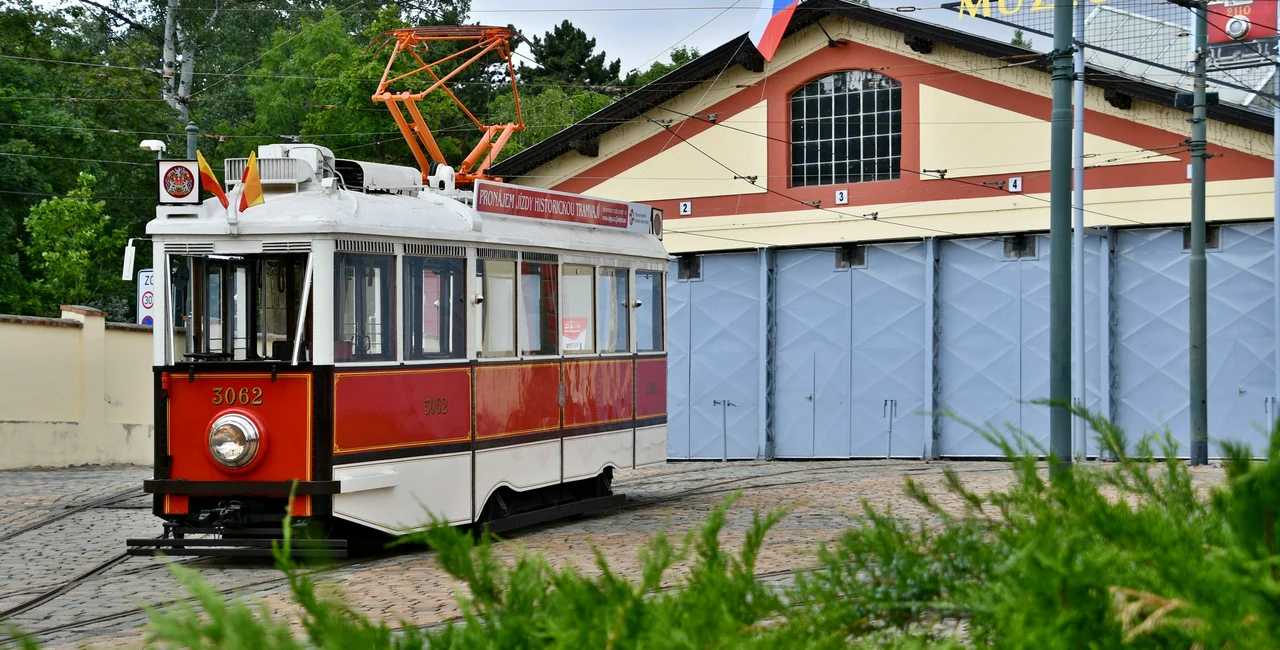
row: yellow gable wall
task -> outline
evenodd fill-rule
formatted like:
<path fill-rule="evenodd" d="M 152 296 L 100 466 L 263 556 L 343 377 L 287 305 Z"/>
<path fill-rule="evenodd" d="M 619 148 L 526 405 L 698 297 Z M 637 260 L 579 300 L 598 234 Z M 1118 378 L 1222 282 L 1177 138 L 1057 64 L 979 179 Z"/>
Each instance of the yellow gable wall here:
<path fill-rule="evenodd" d="M 1048 195 L 1009 194 L 973 199 L 922 202 L 914 201 L 836 209 L 799 208 L 793 211 L 667 220 L 665 244 L 672 253 L 906 238 L 1048 229 Z M 768 74 L 785 71 L 786 67 L 827 45 L 827 36 L 815 25 L 784 39 L 775 58 L 761 74 L 736 66 L 601 136 L 600 156 L 593 158 L 571 152 L 537 168 L 517 183 L 551 188 L 577 175 L 591 176 L 591 168 L 664 130 L 649 120 L 667 121 L 703 111 L 734 94 L 759 92 Z M 974 171 L 980 174 L 1047 170 L 1048 135 L 1043 124 L 1020 115 L 1012 119 L 998 108 L 936 89 L 921 90 L 922 122 L 956 121 L 953 114 L 946 119 L 936 119 L 961 104 L 985 117 L 972 121 L 1030 121 L 1011 130 L 1018 137 L 999 135 L 1002 144 L 994 146 L 988 136 L 976 143 L 971 135 L 955 132 L 940 135 L 938 144 L 922 144 L 922 168 L 975 167 L 990 164 L 1000 171 Z M 1045 97 L 1051 96 L 1051 75 L 1016 63 L 1006 63 L 937 43 L 930 54 L 916 53 L 903 43 L 902 33 L 836 17 L 826 17 L 821 24 L 833 38 L 879 49 Z M 1189 217 L 1189 184 L 1085 191 L 1087 224 L 1126 226 L 1184 221 Z M 717 165 L 688 146 L 670 150 L 662 161 L 606 181 L 585 193 L 607 198 L 653 199 L 723 195 L 727 170 L 707 175 L 715 181 L 686 181 L 681 189 L 654 194 L 642 177 L 671 177 L 670 169 L 705 170 Z M 1272 214 L 1272 180 L 1268 178 L 1209 182 L 1208 214 L 1210 220 L 1271 218 Z M 1186 112 L 1136 99 L 1129 110 L 1116 109 L 1105 101 L 1103 89 L 1086 86 L 1086 107 L 1091 111 L 1178 134 L 1189 132 Z M 1269 159 L 1273 142 L 1269 134 L 1211 120 L 1208 126 L 1210 144 Z M 764 170 L 765 147 L 749 146 L 715 157 L 736 169 Z M 1086 147 L 1091 153 L 1147 156 L 1132 146 L 1091 136 Z M 746 184 L 738 181 L 731 193 L 742 194 Z M 739 129 L 753 121 L 738 116 Z M 880 216 L 874 221 L 859 216 L 875 212 Z M 921 132 L 922 142 L 940 134 Z M 765 110 L 760 101 L 748 113 Z M 1159 162 L 1162 156 L 1134 162 Z M 710 142 L 729 142 L 712 136 Z"/>
<path fill-rule="evenodd" d="M 732 178 L 728 171 L 714 160 L 726 161 L 741 176 L 756 176 L 763 180 L 767 175 L 766 102 L 761 102 L 721 122 L 726 128 L 712 128 L 681 141 L 673 135 L 671 147 L 654 156 L 591 188 L 589 194 L 628 201 L 675 199 L 693 196 L 715 196 L 762 193 L 768 191 L 762 186 L 753 186 Z"/>
<path fill-rule="evenodd" d="M 946 169 L 948 178 L 1049 170 L 1051 122 L 928 86 L 920 86 L 920 165 L 922 169 Z M 1086 133 L 1085 144 L 1086 164 L 1092 167 L 1160 162 L 1179 162 L 1178 158 L 1138 149 L 1129 144 Z M 946 182 L 934 176 L 922 176 L 924 180 Z"/>

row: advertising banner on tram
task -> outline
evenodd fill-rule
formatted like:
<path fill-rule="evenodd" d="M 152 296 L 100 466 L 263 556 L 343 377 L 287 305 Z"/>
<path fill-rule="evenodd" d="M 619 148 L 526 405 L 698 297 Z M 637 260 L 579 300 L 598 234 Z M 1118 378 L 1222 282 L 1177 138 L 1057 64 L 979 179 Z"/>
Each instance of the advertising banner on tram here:
<path fill-rule="evenodd" d="M 487 216 L 516 217 L 539 219 L 596 227 L 621 229 L 636 232 L 650 233 L 653 229 L 653 208 L 648 205 L 603 199 L 543 189 L 478 180 L 474 183 L 474 206 L 477 212 Z"/>

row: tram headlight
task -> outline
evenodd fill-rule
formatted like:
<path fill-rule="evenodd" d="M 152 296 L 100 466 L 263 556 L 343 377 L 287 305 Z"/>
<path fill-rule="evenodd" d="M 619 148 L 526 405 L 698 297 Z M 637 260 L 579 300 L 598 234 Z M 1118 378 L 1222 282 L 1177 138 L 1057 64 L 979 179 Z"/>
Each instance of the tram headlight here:
<path fill-rule="evenodd" d="M 209 449 L 215 461 L 226 468 L 235 469 L 245 467 L 255 458 L 261 447 L 261 436 L 255 425 L 246 417 L 236 414 L 227 414 L 217 419 L 211 428 L 208 439 Z"/>
<path fill-rule="evenodd" d="M 1247 16 L 1239 15 L 1230 18 L 1227 22 L 1224 30 L 1229 37 L 1235 40 L 1241 40 L 1247 35 L 1251 27 L 1251 22 Z"/>

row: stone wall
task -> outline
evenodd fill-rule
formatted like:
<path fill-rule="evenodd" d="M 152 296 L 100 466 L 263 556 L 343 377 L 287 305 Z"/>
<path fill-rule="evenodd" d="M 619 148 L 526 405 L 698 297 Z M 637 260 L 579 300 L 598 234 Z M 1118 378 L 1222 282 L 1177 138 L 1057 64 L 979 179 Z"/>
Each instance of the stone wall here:
<path fill-rule="evenodd" d="M 150 327 L 106 322 L 104 312 L 86 307 L 64 306 L 59 319 L 0 315 L 0 469 L 46 466 L 54 467 L 126 463 L 150 464 L 153 450 L 153 401 Z"/>

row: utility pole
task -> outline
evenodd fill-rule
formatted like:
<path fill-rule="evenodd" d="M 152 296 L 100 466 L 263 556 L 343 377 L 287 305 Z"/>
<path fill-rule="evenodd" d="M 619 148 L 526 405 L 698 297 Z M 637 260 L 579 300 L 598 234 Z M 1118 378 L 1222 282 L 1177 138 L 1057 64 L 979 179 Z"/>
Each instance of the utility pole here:
<path fill-rule="evenodd" d="M 1195 52 L 1192 125 L 1190 147 L 1192 159 L 1190 289 L 1189 305 L 1190 397 L 1190 461 L 1192 465 L 1202 465 L 1208 462 L 1207 399 L 1207 282 L 1205 248 L 1205 223 L 1207 140 L 1207 31 L 1206 0 L 1194 0 L 1193 9 Z"/>
<path fill-rule="evenodd" d="M 1087 406 L 1086 361 L 1086 337 L 1084 250 L 1084 178 L 1085 104 L 1084 63 L 1085 19 L 1086 3 L 1077 1 L 1075 11 L 1075 34 L 1073 106 L 1074 118 L 1073 147 L 1073 234 L 1072 267 L 1073 394 L 1077 407 Z M 1084 418 L 1077 417 L 1073 419 L 1074 431 L 1074 455 L 1077 463 L 1087 459 L 1087 430 Z"/>
<path fill-rule="evenodd" d="M 186 137 L 187 137 L 186 147 L 187 159 L 192 160 L 196 158 L 197 145 L 197 141 L 199 130 L 193 121 L 189 121 L 185 128 Z"/>
<path fill-rule="evenodd" d="M 1073 8 L 1072 3 L 1058 2 L 1054 4 L 1052 79 L 1050 202 L 1050 347 L 1049 353 L 1050 389 L 1050 451 L 1064 471 L 1070 466 L 1072 441 L 1070 404 L 1071 398 L 1071 208 L 1072 152 Z"/>
<path fill-rule="evenodd" d="M 1271 101 L 1273 105 L 1273 283 L 1273 296 L 1275 320 L 1274 331 L 1276 350 L 1280 350 L 1280 87 L 1274 87 Z M 1271 409 L 1269 413 L 1269 421 L 1265 423 L 1269 429 L 1275 426 L 1277 420 L 1280 416 L 1277 412 L 1277 397 L 1280 397 L 1280 362 L 1275 367 L 1275 382 L 1271 399 Z M 1274 79 L 1280 79 L 1280 47 L 1271 54 L 1278 57 Z M 1280 3 L 1278 3 L 1276 19 L 1280 25 Z"/>

